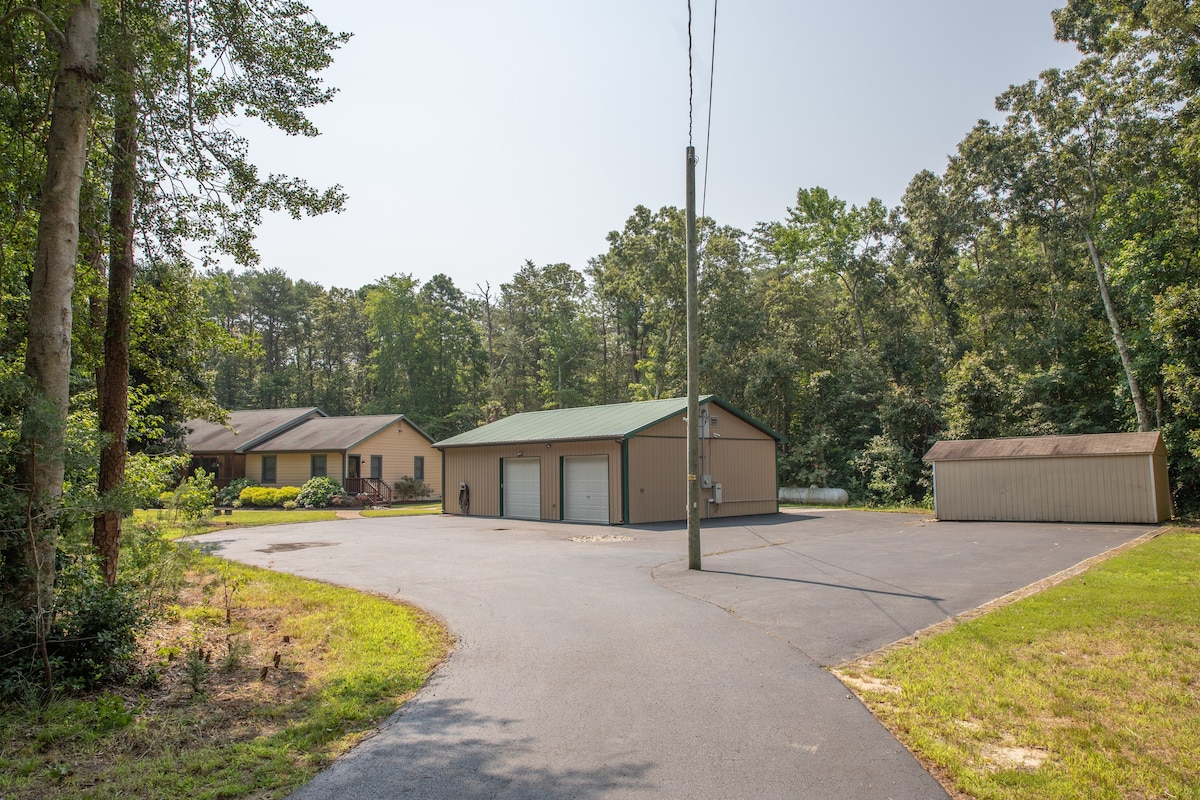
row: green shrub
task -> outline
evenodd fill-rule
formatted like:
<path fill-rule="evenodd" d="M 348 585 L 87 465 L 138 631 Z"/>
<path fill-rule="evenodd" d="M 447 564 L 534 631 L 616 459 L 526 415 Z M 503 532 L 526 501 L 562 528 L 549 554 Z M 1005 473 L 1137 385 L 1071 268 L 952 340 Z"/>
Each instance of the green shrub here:
<path fill-rule="evenodd" d="M 217 502 L 221 505 L 231 505 L 233 501 L 239 498 L 242 490 L 250 486 L 258 486 L 257 482 L 250 478 L 244 477 L 235 479 L 226 487 L 220 490 L 217 495 Z"/>
<path fill-rule="evenodd" d="M 278 490 L 270 487 L 256 486 L 250 486 L 243 489 L 239 495 L 239 499 L 243 504 L 263 508 L 271 507 L 277 504 Z"/>
<path fill-rule="evenodd" d="M 301 493 L 301 489 L 289 486 L 275 488 L 254 485 L 243 488 L 239 494 L 237 501 L 244 506 L 248 505 L 261 508 L 280 506 L 287 502 L 294 502 Z"/>
<path fill-rule="evenodd" d="M 72 557 L 60 551 L 60 557 L 65 560 L 58 573 L 55 589 L 55 614 L 46 638 L 46 649 L 55 686 L 76 690 L 89 689 L 121 680 L 134 668 L 139 651 L 138 638 L 152 620 L 148 606 L 141 602 L 139 589 L 128 583 L 107 586 L 91 558 Z M 32 615 L 9 606 L 0 611 L 0 698 L 11 699 L 25 697 L 44 689 L 43 662 L 38 648 L 35 623 Z"/>
<path fill-rule="evenodd" d="M 296 499 L 298 503 L 306 506 L 322 508 L 328 506 L 334 498 L 342 494 L 343 490 L 338 483 L 327 477 L 314 477 L 305 483 Z"/>
<path fill-rule="evenodd" d="M 292 500 L 282 502 L 282 507 L 286 510 L 293 510 L 297 507 L 297 503 Z"/>
<path fill-rule="evenodd" d="M 395 500 L 404 501 L 423 499 L 430 497 L 432 493 L 431 488 L 424 482 L 409 476 L 404 476 L 395 482 L 393 488 Z"/>
<path fill-rule="evenodd" d="M 215 492 L 212 481 L 212 476 L 203 469 L 197 469 L 195 473 L 181 482 L 165 505 L 179 514 L 185 519 L 200 519 L 211 511 L 214 502 Z"/>
<path fill-rule="evenodd" d="M 125 477 L 122 489 L 124 510 L 162 506 L 161 499 L 166 487 L 175 485 L 178 476 L 183 473 L 190 459 L 186 454 L 176 455 L 152 455 L 145 453 L 130 453 L 126 464 Z"/>

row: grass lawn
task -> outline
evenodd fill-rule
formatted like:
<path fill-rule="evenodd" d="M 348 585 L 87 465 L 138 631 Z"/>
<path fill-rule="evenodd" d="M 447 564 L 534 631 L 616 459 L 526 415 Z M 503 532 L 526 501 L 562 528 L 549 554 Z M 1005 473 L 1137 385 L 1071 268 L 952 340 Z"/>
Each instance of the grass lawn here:
<path fill-rule="evenodd" d="M 948 632 L 850 664 L 837 671 L 875 713 L 957 796 L 979 798 L 1200 798 L 1200 531 L 1175 529 L 1055 587 L 965 623 Z"/>
<path fill-rule="evenodd" d="M 165 526 L 173 537 L 217 531 L 229 528 L 252 527 L 278 524 L 327 521 L 337 519 L 337 509 L 234 509 L 231 514 L 225 514 L 198 521 L 182 521 L 170 511 L 155 509 L 135 511 L 131 520 L 132 524 L 144 524 L 151 523 Z M 359 512 L 364 517 L 384 517 L 441 514 L 440 501 L 378 509 L 364 509 Z"/>
<path fill-rule="evenodd" d="M 151 798 L 155 800 L 284 797 L 360 740 L 420 688 L 448 650 L 451 640 L 439 622 L 418 610 L 379 597 L 205 557 L 192 575 L 178 605 L 169 608 L 167 618 L 144 642 L 142 686 L 90 697 L 55 700 L 41 710 L 27 706 L 0 707 L 0 798 L 7 800 L 66 798 Z"/>
<path fill-rule="evenodd" d="M 400 506 L 391 508 L 371 509 L 365 509 L 360 512 L 363 517 L 384 517 L 441 514 L 441 502 L 422 503 Z"/>
<path fill-rule="evenodd" d="M 135 510 L 132 517 L 128 522 L 134 524 L 151 524 L 163 526 L 171 538 L 187 535 L 206 533 L 230 528 L 251 527 L 289 523 L 329 521 L 338 518 L 335 509 L 305 509 L 301 510 L 265 509 L 234 509 L 232 514 L 216 516 L 205 520 L 183 521 L 170 511 L 155 509 L 144 510 Z"/>

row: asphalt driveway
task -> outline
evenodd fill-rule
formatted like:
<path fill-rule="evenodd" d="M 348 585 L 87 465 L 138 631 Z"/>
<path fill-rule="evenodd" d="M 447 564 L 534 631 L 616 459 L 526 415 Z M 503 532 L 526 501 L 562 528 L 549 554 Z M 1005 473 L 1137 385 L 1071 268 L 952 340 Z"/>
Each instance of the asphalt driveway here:
<path fill-rule="evenodd" d="M 603 527 L 458 517 L 377 518 L 236 530 L 198 537 L 239 561 L 394 596 L 441 616 L 456 636 L 456 651 L 425 688 L 376 734 L 292 796 L 301 800 L 321 798 L 897 798 L 946 798 L 943 790 L 825 667 L 846 661 L 1049 576 L 1149 532 L 1153 527 L 932 522 L 915 515 L 807 510 L 708 525 L 703 529 L 704 571 L 686 570 L 686 533 L 681 526 Z"/>

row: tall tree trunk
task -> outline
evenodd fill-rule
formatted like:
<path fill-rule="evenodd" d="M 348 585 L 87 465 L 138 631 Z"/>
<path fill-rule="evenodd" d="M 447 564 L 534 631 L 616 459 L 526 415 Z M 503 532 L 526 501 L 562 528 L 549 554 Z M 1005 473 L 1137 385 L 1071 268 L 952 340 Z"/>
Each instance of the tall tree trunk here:
<path fill-rule="evenodd" d="M 99 0 L 82 0 L 72 10 L 64 32 L 56 31 L 42 12 L 31 9 L 14 9 L 9 18 L 19 11 L 39 15 L 59 47 L 59 63 L 46 148 L 46 170 L 41 196 L 40 215 L 28 310 L 29 330 L 25 369 L 34 393 L 21 424 L 21 446 L 25 455 L 18 476 L 20 491 L 26 495 L 26 547 L 13 554 L 18 573 L 8 591 L 18 604 L 37 613 L 42 641 L 52 605 L 55 572 L 56 518 L 61 499 L 64 471 L 64 448 L 71 360 L 72 297 L 79 240 L 79 198 L 87 157 L 87 133 L 97 65 Z"/>
<path fill-rule="evenodd" d="M 101 556 L 105 582 L 115 584 L 122 526 L 122 510 L 112 507 L 111 498 L 124 482 L 128 445 L 129 351 L 130 345 L 130 300 L 134 267 L 134 199 L 137 182 L 138 117 L 135 87 L 136 69 L 132 53 L 126 51 L 120 58 L 115 78 L 118 84 L 113 135 L 113 167 L 110 198 L 109 261 L 106 323 L 104 337 L 104 359 L 98 375 L 98 409 L 100 430 L 107 438 L 100 457 L 98 491 L 106 507 L 93 519 L 93 545 Z"/>
<path fill-rule="evenodd" d="M 1139 431 L 1151 431 L 1150 417 L 1134 369 L 1132 359 L 1121 328 L 1106 280 L 1104 265 L 1095 242 L 1089 233 L 1085 231 L 1084 236 L 1096 274 L 1105 312 L 1111 327 L 1114 339 L 1126 376 L 1137 418 Z"/>

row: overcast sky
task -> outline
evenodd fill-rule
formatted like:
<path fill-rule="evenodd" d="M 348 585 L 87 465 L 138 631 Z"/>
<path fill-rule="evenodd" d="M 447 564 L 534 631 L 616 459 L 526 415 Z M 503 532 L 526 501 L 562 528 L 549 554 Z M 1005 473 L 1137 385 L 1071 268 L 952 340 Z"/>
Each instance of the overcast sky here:
<path fill-rule="evenodd" d="M 262 170 L 300 175 L 319 187 L 340 182 L 350 196 L 344 213 L 294 221 L 285 216 L 269 216 L 260 230 L 261 266 L 327 286 L 358 288 L 389 274 L 408 273 L 422 281 L 444 272 L 465 292 L 482 283 L 503 284 L 528 259 L 540 265 L 565 261 L 580 270 L 606 250 L 606 233 L 622 227 L 636 205 L 683 207 L 688 120 L 687 0 L 464 0 L 454 3 L 364 0 L 308 0 L 318 18 L 335 30 L 354 33 L 324 77 L 340 94 L 311 115 L 323 134 L 315 139 L 293 139 L 241 123 Z M 1034 78 L 1042 69 L 1075 64 L 1076 50 L 1053 39 L 1050 11 L 1063 0 L 861 0 L 839 3 L 792 0 L 724 0 L 718 7 L 713 105 L 705 212 L 719 223 L 749 229 L 758 221 L 782 220 L 800 187 L 822 186 L 850 203 L 861 205 L 874 196 L 894 206 L 919 170 L 943 171 L 947 157 L 979 118 L 998 119 L 993 98 L 1008 86 Z M 693 0 L 695 143 L 701 162 L 697 180 L 703 184 L 713 0 Z"/>

